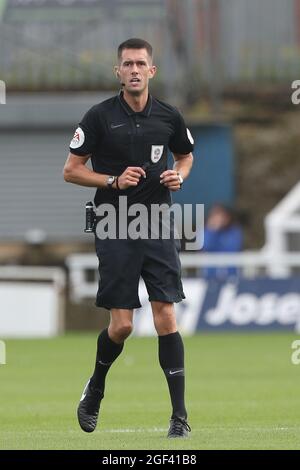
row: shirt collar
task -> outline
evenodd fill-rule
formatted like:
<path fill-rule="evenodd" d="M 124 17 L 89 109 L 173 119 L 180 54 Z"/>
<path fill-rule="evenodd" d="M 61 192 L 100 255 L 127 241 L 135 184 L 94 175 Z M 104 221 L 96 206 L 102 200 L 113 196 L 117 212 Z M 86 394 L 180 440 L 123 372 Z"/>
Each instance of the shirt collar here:
<path fill-rule="evenodd" d="M 130 115 L 138 114 L 147 117 L 149 117 L 151 112 L 152 106 L 152 97 L 149 93 L 148 98 L 145 108 L 141 112 L 137 112 L 132 109 L 125 100 L 123 94 L 123 93 L 122 89 L 119 93 L 118 98 L 121 105 L 127 114 Z"/>

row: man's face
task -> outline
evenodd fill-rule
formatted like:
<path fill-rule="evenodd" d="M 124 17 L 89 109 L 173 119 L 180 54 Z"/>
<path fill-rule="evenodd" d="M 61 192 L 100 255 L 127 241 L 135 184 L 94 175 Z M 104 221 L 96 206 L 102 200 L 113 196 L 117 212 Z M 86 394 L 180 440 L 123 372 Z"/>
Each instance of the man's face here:
<path fill-rule="evenodd" d="M 120 80 L 123 85 L 123 89 L 130 94 L 138 96 L 144 92 L 148 87 L 149 79 L 153 77 L 156 71 L 156 67 L 152 65 L 152 61 L 148 54 L 146 49 L 124 49 L 119 64 L 116 68 L 116 71 Z"/>

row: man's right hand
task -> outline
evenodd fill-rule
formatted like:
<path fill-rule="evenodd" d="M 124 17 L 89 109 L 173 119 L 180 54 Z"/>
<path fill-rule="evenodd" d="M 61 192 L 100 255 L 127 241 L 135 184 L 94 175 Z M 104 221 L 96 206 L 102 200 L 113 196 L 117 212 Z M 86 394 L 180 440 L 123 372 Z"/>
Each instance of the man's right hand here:
<path fill-rule="evenodd" d="M 126 189 L 131 186 L 137 186 L 139 182 L 141 177 L 142 177 L 146 178 L 146 174 L 144 170 L 140 167 L 127 167 L 125 171 L 118 177 L 118 186 L 120 190 Z"/>

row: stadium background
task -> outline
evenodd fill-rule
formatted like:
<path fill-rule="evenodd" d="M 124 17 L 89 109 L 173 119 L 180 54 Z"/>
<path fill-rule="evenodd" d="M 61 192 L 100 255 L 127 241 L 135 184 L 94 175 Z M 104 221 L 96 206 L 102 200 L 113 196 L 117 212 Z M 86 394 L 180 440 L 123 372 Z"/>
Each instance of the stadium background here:
<path fill-rule="evenodd" d="M 294 0 L 112 0 L 0 0 L 0 78 L 6 85 L 6 104 L 0 104 L 0 337 L 1 416 L 0 448 L 135 448 L 137 431 L 143 448 L 172 448 L 162 440 L 164 422 L 160 412 L 167 413 L 168 402 L 158 369 L 151 365 L 151 382 L 143 374 L 144 365 L 156 361 L 151 318 L 146 305 L 136 316 L 135 334 L 150 338 L 131 338 L 126 354 L 111 376 L 111 397 L 107 402 L 102 431 L 87 439 L 77 429 L 73 414 L 86 372 L 93 359 L 96 332 L 108 322 L 108 313 L 93 306 L 96 284 L 95 259 L 91 237 L 83 234 L 85 201 L 92 199 L 93 191 L 63 183 L 62 170 L 74 128 L 87 108 L 116 92 L 117 84 L 112 73 L 117 45 L 129 36 L 143 37 L 152 43 L 159 72 L 151 87 L 153 94 L 180 107 L 196 140 L 194 169 L 189 181 L 175 199 L 181 203 L 204 203 L 206 210 L 215 202 L 226 202 L 236 209 L 245 234 L 245 251 L 229 261 L 240 266 L 240 278 L 212 283 L 201 278 L 201 265 L 229 262 L 220 255 L 210 260 L 200 255 L 182 253 L 184 280 L 187 299 L 178 309 L 179 326 L 186 337 L 193 436 L 182 448 L 299 448 L 299 399 L 296 392 L 299 381 L 299 369 L 291 362 L 292 346 L 300 327 L 299 261 L 300 239 L 299 207 L 299 108 L 291 102 L 292 82 L 300 77 L 300 0 Z M 127 398 L 135 392 L 135 406 L 125 412 L 117 403 L 120 382 Z M 135 380 L 142 384 L 132 392 Z M 153 408 L 153 394 L 158 404 L 158 409 Z M 223 307 L 225 295 L 231 297 Z"/>

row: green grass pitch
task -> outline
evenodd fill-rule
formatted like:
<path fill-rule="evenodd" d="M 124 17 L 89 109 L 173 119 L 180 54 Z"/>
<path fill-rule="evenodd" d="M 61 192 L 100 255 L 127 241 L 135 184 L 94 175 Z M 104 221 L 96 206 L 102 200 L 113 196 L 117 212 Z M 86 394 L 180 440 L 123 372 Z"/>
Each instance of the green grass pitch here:
<path fill-rule="evenodd" d="M 203 334 L 185 338 L 187 393 L 187 403 L 192 434 L 185 440 L 166 440 L 170 409 L 167 385 L 158 363 L 156 338 L 132 338 L 128 340 L 122 354 L 110 370 L 107 380 L 105 398 L 102 403 L 100 421 L 95 432 L 89 435 L 82 432 L 77 424 L 76 409 L 84 385 L 93 367 L 97 334 L 73 334 L 49 340 L 6 340 L 7 364 L 0 367 L 0 449 L 152 449 L 156 450 L 203 449 L 300 449 L 300 367 L 291 363 L 291 343 L 298 337 L 292 333 L 246 334 L 219 333 L 215 334 Z"/>

